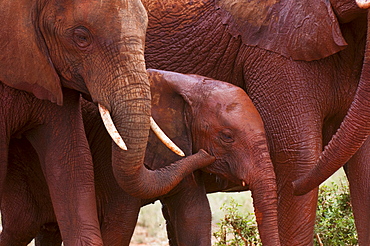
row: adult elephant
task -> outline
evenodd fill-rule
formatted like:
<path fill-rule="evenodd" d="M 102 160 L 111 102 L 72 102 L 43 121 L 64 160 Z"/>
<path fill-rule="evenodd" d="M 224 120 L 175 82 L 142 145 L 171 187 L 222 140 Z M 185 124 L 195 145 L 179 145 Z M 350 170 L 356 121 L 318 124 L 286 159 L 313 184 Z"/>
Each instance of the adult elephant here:
<path fill-rule="evenodd" d="M 264 121 L 271 154 L 277 176 L 279 220 L 279 231 L 283 245 L 312 245 L 317 195 L 317 189 L 303 196 L 294 196 L 291 182 L 307 172 L 318 162 L 326 166 L 329 161 L 343 165 L 361 145 L 369 133 L 368 92 L 368 59 L 370 50 L 365 49 L 367 38 L 367 11 L 359 8 L 353 0 L 310 1 L 272 0 L 268 1 L 212 0 L 198 1 L 142 0 L 149 14 L 146 49 L 146 61 L 148 67 L 187 73 L 195 73 L 230 82 L 245 89 L 259 111 Z M 323 146 L 329 143 L 333 139 L 323 153 Z M 338 134 L 334 135 L 342 122 Z M 359 233 L 359 238 L 365 237 Z"/>
<path fill-rule="evenodd" d="M 156 70 L 149 70 L 153 100 L 152 115 L 188 156 L 202 148 L 216 156 L 216 161 L 210 165 L 189 175 L 175 188 L 165 195 L 158 197 L 166 206 L 172 237 L 171 245 L 211 245 L 211 213 L 206 194 L 210 189 L 210 183 L 217 190 L 225 188 L 224 182 L 209 182 L 211 173 L 216 174 L 219 180 L 225 180 L 251 190 L 262 244 L 275 246 L 280 245 L 277 222 L 277 200 L 275 176 L 269 154 L 262 120 L 252 102 L 243 90 L 231 84 L 196 75 L 188 75 Z M 41 171 L 37 155 L 25 139 L 15 139 L 11 143 L 9 172 L 6 181 L 6 189 L 1 207 L 3 226 L 3 230 L 0 236 L 0 245 L 26 245 L 36 236 L 40 245 L 60 245 L 61 239 L 55 226 L 56 222 L 44 177 Z M 86 101 L 82 107 L 85 129 L 94 161 L 94 169 L 99 219 L 104 245 L 129 245 L 139 212 L 141 206 L 151 201 L 134 197 L 123 191 L 114 179 L 111 164 L 112 158 L 111 139 L 105 130 L 95 106 Z M 173 163 L 185 161 L 167 149 L 152 132 L 149 138 L 144 164 L 153 170 L 169 166 Z M 208 162 L 214 162 L 211 157 Z M 16 206 L 17 213 L 13 212 Z"/>
<path fill-rule="evenodd" d="M 0 72 L 2 108 L 0 123 L 1 138 L 0 143 L 1 164 L 0 189 L 1 193 L 6 172 L 8 146 L 11 138 L 25 135 L 36 149 L 42 162 L 63 236 L 67 244 L 73 245 L 86 244 L 101 244 L 99 228 L 95 205 L 91 157 L 86 139 L 80 136 L 83 130 L 79 101 L 79 92 L 91 98 L 104 112 L 109 111 L 120 135 L 126 143 L 128 150 L 124 152 L 116 145 L 112 146 L 113 167 L 118 183 L 132 195 L 143 197 L 157 196 L 167 192 L 177 183 L 165 178 L 177 173 L 180 179 L 192 171 L 191 166 L 173 166 L 165 170 L 149 171 L 143 165 L 144 157 L 149 131 L 150 107 L 150 89 L 144 62 L 144 43 L 147 24 L 147 15 L 140 0 L 86 1 L 56 0 L 52 1 L 40 0 L 33 1 L 27 0 L 9 1 L 1 0 L 0 20 L 3 26 L 0 35 Z M 200 163 L 194 162 L 193 168 L 203 167 Z M 13 108 L 14 102 L 18 103 L 19 108 Z M 127 189 L 129 184 L 136 189 Z M 36 99 L 28 100 L 30 95 Z M 35 114 L 22 117 L 31 112 Z M 202 153 L 200 158 L 208 155 Z M 50 107 L 51 102 L 57 103 Z M 66 196 L 72 199 L 65 200 Z"/>

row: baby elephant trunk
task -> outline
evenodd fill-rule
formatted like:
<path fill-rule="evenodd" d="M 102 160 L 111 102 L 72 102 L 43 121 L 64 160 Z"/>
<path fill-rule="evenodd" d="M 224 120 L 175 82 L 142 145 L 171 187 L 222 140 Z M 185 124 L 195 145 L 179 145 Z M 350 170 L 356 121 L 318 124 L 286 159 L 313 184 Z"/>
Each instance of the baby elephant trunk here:
<path fill-rule="evenodd" d="M 253 201 L 258 228 L 260 235 L 261 240 L 263 245 L 272 245 L 276 246 L 280 245 L 278 229 L 277 201 L 277 192 L 276 181 L 273 169 L 271 163 L 271 168 L 264 169 L 260 172 L 258 172 L 258 179 L 250 184 L 250 188 L 252 192 Z"/>
<path fill-rule="evenodd" d="M 272 162 L 266 144 L 256 145 L 254 151 L 255 157 L 255 162 L 248 176 L 249 183 L 249 187 L 252 193 L 254 208 L 261 240 L 263 245 L 280 245 L 280 242 L 278 228 L 278 213 L 277 202 L 278 204 L 276 178 Z"/>

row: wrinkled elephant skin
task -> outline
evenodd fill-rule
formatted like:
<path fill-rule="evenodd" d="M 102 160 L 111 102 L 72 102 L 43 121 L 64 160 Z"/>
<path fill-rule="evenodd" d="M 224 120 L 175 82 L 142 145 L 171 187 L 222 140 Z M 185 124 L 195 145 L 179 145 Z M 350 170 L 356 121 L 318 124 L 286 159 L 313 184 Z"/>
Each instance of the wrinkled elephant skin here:
<path fill-rule="evenodd" d="M 40 157 L 65 245 L 102 245 L 96 208 L 92 160 L 84 134 L 80 106 L 80 92 L 110 110 L 114 123 L 129 147 L 127 152 L 116 150 L 117 161 L 112 164 L 123 172 L 120 167 L 123 158 L 125 167 L 132 169 L 142 166 L 149 132 L 150 106 L 150 88 L 146 72 L 144 58 L 144 43 L 147 24 L 147 14 L 140 0 L 121 1 L 117 0 L 109 1 L 24 0 L 14 1 L 1 0 L 0 19 L 3 27 L 0 33 L 0 70 L 2 117 L 0 121 L 1 145 L 0 162 L 0 193 L 4 192 L 3 185 L 6 173 L 8 145 L 12 138 L 24 136 L 30 141 Z M 122 186 L 127 179 L 119 181 Z"/>
<path fill-rule="evenodd" d="M 367 40 L 367 11 L 357 7 L 354 0 L 306 1 L 274 0 L 268 1 L 214 0 L 196 1 L 182 0 L 142 0 L 149 18 L 146 42 L 145 57 L 148 68 L 162 69 L 184 73 L 194 73 L 233 83 L 246 91 L 259 111 L 264 122 L 271 156 L 276 174 L 278 193 L 279 231 L 282 245 L 312 245 L 317 197 L 317 188 L 303 196 L 294 196 L 292 182 L 305 174 L 318 163 L 325 167 L 333 165 L 335 169 L 343 165 L 360 146 L 369 133 L 369 113 L 368 64 L 367 60 L 369 49 L 365 47 Z M 366 235 L 359 231 L 359 241 L 364 245 L 370 245 Z M 370 232 L 370 220 L 364 224 L 363 231 Z M 370 203 L 366 203 L 366 209 L 362 206 L 358 211 L 370 211 Z M 344 118 L 346 122 L 335 135 Z M 330 174 L 330 170 L 324 173 L 324 180 Z M 367 217 L 359 214 L 358 219 Z M 367 167 L 365 175 L 370 175 Z M 324 146 L 330 143 L 323 153 Z M 314 176 L 308 183 L 315 180 Z M 353 198 L 360 201 L 361 197 Z"/>
<path fill-rule="evenodd" d="M 104 245 L 128 245 L 135 226 L 140 207 L 159 198 L 166 207 L 164 213 L 168 220 L 173 242 L 185 245 L 211 245 L 211 215 L 206 193 L 206 187 L 216 187 L 212 192 L 225 188 L 223 184 L 229 182 L 240 185 L 245 185 L 252 190 L 260 233 L 264 245 L 280 245 L 277 228 L 277 198 L 274 172 L 269 155 L 262 121 L 257 111 L 243 90 L 230 84 L 195 75 L 186 75 L 156 70 L 147 70 L 152 84 L 152 115 L 169 137 L 185 152 L 188 157 L 182 158 L 169 151 L 151 131 L 145 159 L 146 166 L 154 170 L 165 168 L 171 163 L 183 162 L 189 166 L 193 158 L 201 159 L 206 164 L 212 164 L 187 176 L 168 194 L 151 200 L 143 200 L 134 197 L 121 190 L 113 177 L 111 165 L 111 140 L 104 130 L 99 118 L 96 107 L 90 103 L 84 103 L 83 110 L 85 127 L 93 157 L 99 216 Z M 24 140 L 13 141 L 10 158 L 11 164 L 7 178 L 8 193 L 6 193 L 2 207 L 4 223 L 2 236 L 9 238 L 16 238 L 16 234 L 34 236 L 39 235 L 38 239 L 49 245 L 54 245 L 49 239 L 54 237 L 52 210 L 50 202 L 42 200 L 47 192 L 42 184 L 42 175 L 37 167 L 37 158 L 32 151 L 24 152 L 28 145 Z M 18 201 L 29 201 L 29 197 L 35 197 L 37 202 L 50 205 L 42 205 L 42 211 L 31 203 L 19 202 L 17 215 L 13 213 L 14 201 L 14 192 Z M 22 230 L 12 230 L 23 218 L 21 211 L 27 211 L 30 216 L 24 221 Z M 189 155 L 203 149 L 215 156 L 211 157 L 197 154 Z M 213 180 L 214 184 L 204 184 L 209 180 Z M 219 175 L 216 180 L 214 174 Z M 28 180 L 29 184 L 21 180 Z M 217 182 L 225 179 L 229 181 Z M 39 233 L 39 228 L 43 228 Z"/>
<path fill-rule="evenodd" d="M 0 80 L 4 88 L 12 87 L 11 96 L 7 90 L 2 95 L 7 112 L 2 115 L 0 130 L 1 157 L 0 196 L 6 173 L 8 145 L 11 139 L 23 135 L 28 138 L 40 157 L 46 177 L 64 241 L 66 245 L 94 244 L 101 245 L 99 226 L 96 210 L 91 156 L 87 153 L 87 140 L 80 136 L 82 132 L 79 92 L 109 111 L 118 132 L 124 140 L 128 150 L 124 152 L 114 144 L 112 151 L 112 166 L 115 177 L 120 186 L 132 195 L 148 198 L 164 194 L 177 184 L 171 179 L 165 180 L 164 177 L 172 177 L 172 173 L 178 177 L 185 176 L 195 169 L 207 165 L 200 161 L 187 166 L 175 165 L 163 170 L 151 171 L 146 169 L 143 163 L 149 134 L 151 101 L 150 90 L 144 59 L 144 46 L 147 23 L 147 14 L 140 0 L 94 0 L 90 1 L 80 0 L 73 1 L 61 0 L 27 0 L 11 1 L 1 0 L 0 19 L 3 27 L 0 33 Z M 35 114 L 17 118 L 18 108 L 11 109 L 13 98 L 17 98 L 26 105 L 30 102 L 36 104 L 29 108 L 30 112 L 39 111 Z M 32 93 L 34 97 L 44 101 L 46 107 L 42 107 L 42 101 L 30 100 L 23 97 L 22 92 Z M 71 124 L 68 129 L 60 123 Z M 52 102 L 57 103 L 47 109 Z M 67 204 L 64 197 L 70 198 Z M 79 164 L 81 168 L 73 168 Z M 130 185 L 136 189 L 129 189 Z"/>
<path fill-rule="evenodd" d="M 38 99 L 29 93 L 17 90 L 0 83 L 0 99 L 1 107 L 0 111 L 2 116 L 0 120 L 2 136 L 18 137 L 23 136 L 27 137 L 37 151 L 50 191 L 50 195 L 59 221 L 65 221 L 59 224 L 67 245 L 75 244 L 74 240 L 79 240 L 79 236 L 89 235 L 85 242 L 92 246 L 101 244 L 100 232 L 97 218 L 94 186 L 92 181 L 84 177 L 93 177 L 93 168 L 91 156 L 83 125 L 79 100 L 80 96 L 77 92 L 65 89 L 64 103 L 63 108 L 48 101 Z M 8 148 L 0 147 L 1 156 L 0 165 L 1 170 L 2 192 L 4 197 L 7 193 L 7 187 L 3 188 L 7 170 Z M 1 142 L 2 146 L 8 146 L 11 139 L 7 138 L 5 143 Z M 0 245 L 10 245 L 3 241 L 0 237 Z M 64 139 L 58 137 L 64 134 L 70 136 Z M 3 127 L 4 125 L 8 126 L 15 121 L 14 127 Z M 68 230 L 69 226 L 75 226 L 76 230 Z M 77 225 L 69 219 L 76 218 Z M 79 203 L 83 203 L 83 213 L 80 207 Z M 83 170 L 83 172 L 73 172 L 73 170 Z M 79 225 L 81 218 L 85 223 Z M 73 189 L 65 183 L 75 186 Z M 71 197 L 70 201 L 64 197 Z M 12 212 L 17 215 L 17 210 Z M 74 175 L 64 175 L 68 173 Z M 18 208 L 14 205 L 13 209 Z"/>

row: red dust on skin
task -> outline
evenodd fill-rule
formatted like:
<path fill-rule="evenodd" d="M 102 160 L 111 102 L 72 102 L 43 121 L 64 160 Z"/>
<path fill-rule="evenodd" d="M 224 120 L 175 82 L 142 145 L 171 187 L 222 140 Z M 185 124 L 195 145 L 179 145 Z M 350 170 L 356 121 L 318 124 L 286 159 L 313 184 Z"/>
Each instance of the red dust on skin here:
<path fill-rule="evenodd" d="M 239 105 L 237 104 L 239 103 L 231 103 L 233 104 L 229 104 L 226 108 L 226 112 L 230 112 L 232 110 Z"/>

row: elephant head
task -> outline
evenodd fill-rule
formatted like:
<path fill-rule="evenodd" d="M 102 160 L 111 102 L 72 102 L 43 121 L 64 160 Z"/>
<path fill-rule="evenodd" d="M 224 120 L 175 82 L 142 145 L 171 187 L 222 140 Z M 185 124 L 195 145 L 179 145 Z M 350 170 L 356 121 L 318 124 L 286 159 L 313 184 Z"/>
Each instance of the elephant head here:
<path fill-rule="evenodd" d="M 370 133 L 370 104 L 369 102 L 370 94 L 370 17 L 368 13 L 367 18 L 367 31 L 365 53 L 360 79 L 357 90 L 352 103 L 345 117 L 336 133 L 332 138 L 320 156 L 316 166 L 306 174 L 293 182 L 294 192 L 297 196 L 305 194 L 321 184 L 350 159 L 362 145 Z M 331 1 L 342 3 L 337 6 L 333 4 L 335 10 L 341 7 L 345 10 L 338 11 L 345 21 L 351 20 L 366 9 L 370 8 L 370 2 L 363 0 L 356 0 L 357 6 L 353 3 L 346 1 Z"/>
<path fill-rule="evenodd" d="M 0 37 L 0 47 L 2 51 L 0 55 L 0 81 L 12 87 L 32 93 L 38 98 L 49 100 L 63 106 L 62 87 L 76 90 L 86 95 L 103 109 L 109 112 L 118 132 L 126 143 L 128 151 L 122 151 L 118 146 L 114 145 L 113 150 L 113 168 L 120 185 L 130 193 L 127 184 L 140 184 L 141 189 L 134 195 L 139 195 L 155 184 L 148 183 L 147 172 L 143 164 L 149 131 L 151 99 L 150 88 L 145 66 L 144 55 L 144 46 L 147 23 L 147 14 L 140 0 L 115 0 L 111 1 L 99 0 L 54 0 L 50 1 L 42 0 L 21 0 L 17 1 L 1 1 L 0 19 L 3 25 Z"/>
<path fill-rule="evenodd" d="M 280 245 L 278 233 L 277 218 L 277 196 L 275 175 L 268 150 L 263 122 L 258 112 L 245 92 L 240 88 L 225 82 L 218 81 L 196 75 L 187 75 L 171 72 L 147 69 L 152 86 L 152 116 L 158 121 L 165 131 L 188 155 L 202 149 L 216 157 L 216 161 L 202 170 L 219 176 L 241 186 L 245 186 L 251 189 L 254 200 L 254 204 L 262 241 L 267 245 Z M 146 158 L 148 164 L 159 151 L 148 151 Z M 152 168 L 158 168 L 163 163 L 154 163 Z M 167 157 L 167 155 L 161 155 L 160 162 L 164 162 L 162 156 Z M 150 150 L 152 142 L 148 146 Z"/>

